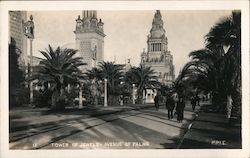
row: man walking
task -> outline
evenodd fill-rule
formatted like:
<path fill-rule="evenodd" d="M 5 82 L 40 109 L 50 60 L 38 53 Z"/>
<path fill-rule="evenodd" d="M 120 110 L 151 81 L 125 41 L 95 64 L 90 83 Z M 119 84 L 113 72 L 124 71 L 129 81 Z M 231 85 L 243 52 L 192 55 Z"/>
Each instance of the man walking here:
<path fill-rule="evenodd" d="M 157 111 L 158 111 L 159 107 L 159 94 L 157 93 L 154 99 L 155 106 Z"/>
<path fill-rule="evenodd" d="M 168 111 L 168 119 L 172 119 L 173 117 L 173 111 L 175 106 L 175 102 L 172 95 L 168 95 L 166 99 L 166 107 Z"/>
<path fill-rule="evenodd" d="M 196 100 L 194 96 L 192 96 L 191 99 L 192 110 L 195 111 L 196 104 Z"/>
<path fill-rule="evenodd" d="M 178 123 L 181 123 L 183 121 L 183 117 L 185 116 L 183 116 L 185 105 L 185 103 L 182 97 L 180 96 L 178 101 L 177 104 L 176 108 L 177 114 L 177 119 Z"/>
<path fill-rule="evenodd" d="M 200 106 L 200 96 L 199 98 L 198 93 L 195 98 L 196 102 L 197 105 Z"/>

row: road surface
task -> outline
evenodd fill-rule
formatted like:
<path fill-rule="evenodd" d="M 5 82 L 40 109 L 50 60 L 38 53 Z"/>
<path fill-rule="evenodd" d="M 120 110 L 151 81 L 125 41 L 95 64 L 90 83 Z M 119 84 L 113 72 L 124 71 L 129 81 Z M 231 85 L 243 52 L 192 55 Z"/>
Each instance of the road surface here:
<path fill-rule="evenodd" d="M 195 116 L 195 113 L 191 111 L 191 107 L 188 104 L 185 110 L 183 123 L 177 123 L 176 116 L 172 120 L 168 120 L 167 111 L 163 106 L 157 111 L 153 107 L 142 109 L 120 111 L 122 112 L 92 117 L 81 117 L 83 118 L 52 124 L 44 125 L 40 127 L 34 127 L 27 129 L 14 131 L 10 133 L 10 149 L 163 149 L 178 148 L 178 146 L 181 142 L 183 137 Z"/>

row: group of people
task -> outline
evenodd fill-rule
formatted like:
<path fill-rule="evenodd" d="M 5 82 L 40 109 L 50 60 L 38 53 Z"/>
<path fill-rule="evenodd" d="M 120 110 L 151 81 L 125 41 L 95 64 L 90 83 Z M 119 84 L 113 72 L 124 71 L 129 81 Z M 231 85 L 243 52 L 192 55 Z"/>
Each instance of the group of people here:
<path fill-rule="evenodd" d="M 184 114 L 185 102 L 182 96 L 172 95 L 168 95 L 166 98 L 166 108 L 168 111 L 168 119 L 173 119 L 174 115 L 173 113 L 174 109 L 176 109 L 177 119 L 177 120 L 179 123 L 183 121 Z M 154 99 L 156 110 L 160 109 L 159 108 L 159 94 L 157 94 Z"/>

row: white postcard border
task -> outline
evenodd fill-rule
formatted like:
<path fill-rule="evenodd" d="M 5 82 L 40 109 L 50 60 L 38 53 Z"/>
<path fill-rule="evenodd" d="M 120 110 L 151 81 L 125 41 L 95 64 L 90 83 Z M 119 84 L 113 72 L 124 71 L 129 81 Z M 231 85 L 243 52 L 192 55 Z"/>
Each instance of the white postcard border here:
<path fill-rule="evenodd" d="M 47 1 L 15 1 L 1 1 L 1 52 L 0 57 L 1 71 L 1 81 L 0 79 L 1 93 L 0 97 L 1 103 L 0 115 L 1 125 L 1 144 L 0 157 L 7 158 L 12 158 L 16 157 L 23 158 L 30 158 L 37 157 L 35 158 L 54 157 L 67 158 L 71 157 L 78 158 L 86 157 L 90 158 L 95 157 L 105 157 L 109 158 L 124 157 L 140 157 L 147 158 L 168 157 L 174 158 L 185 157 L 197 157 L 201 158 L 222 157 L 231 157 L 238 158 L 249 157 L 249 119 L 250 121 L 249 112 L 249 1 L 228 1 L 222 0 L 224 1 L 99 1 L 101 2 L 95 1 L 55 1 L 51 2 Z M 108 10 L 153 10 L 157 9 L 168 10 L 225 10 L 240 9 L 242 14 L 242 90 L 243 94 L 242 99 L 242 128 L 243 126 L 242 135 L 242 150 L 236 149 L 232 150 L 226 149 L 206 150 L 190 149 L 186 150 L 178 149 L 136 150 L 132 149 L 126 150 L 125 149 L 121 150 L 68 150 L 9 150 L 9 135 L 8 131 L 9 127 L 8 92 L 8 10 L 85 10 L 83 9 Z"/>

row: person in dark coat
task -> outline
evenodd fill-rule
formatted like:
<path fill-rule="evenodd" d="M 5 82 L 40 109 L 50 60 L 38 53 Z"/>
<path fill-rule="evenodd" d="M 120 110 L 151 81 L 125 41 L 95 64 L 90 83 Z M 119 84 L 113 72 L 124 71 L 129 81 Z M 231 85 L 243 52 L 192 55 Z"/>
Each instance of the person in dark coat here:
<path fill-rule="evenodd" d="M 159 108 L 159 101 L 160 97 L 159 99 L 159 94 L 156 94 L 155 98 L 154 96 L 154 101 L 156 109 L 157 111 Z"/>
<path fill-rule="evenodd" d="M 177 103 L 176 109 L 177 113 L 177 120 L 178 122 L 182 122 L 183 118 L 184 109 L 185 107 L 185 103 L 182 97 L 179 97 L 179 99 Z"/>
<path fill-rule="evenodd" d="M 191 103 L 193 111 L 195 110 L 196 104 L 196 100 L 194 96 L 192 96 L 191 99 Z"/>
<path fill-rule="evenodd" d="M 195 101 L 196 99 L 196 103 L 199 107 L 200 105 L 200 97 L 197 95 L 196 94 Z"/>
<path fill-rule="evenodd" d="M 173 117 L 173 111 L 175 106 L 175 102 L 173 97 L 170 95 L 171 96 L 167 96 L 166 101 L 166 107 L 168 111 L 168 119 L 172 119 Z"/>

